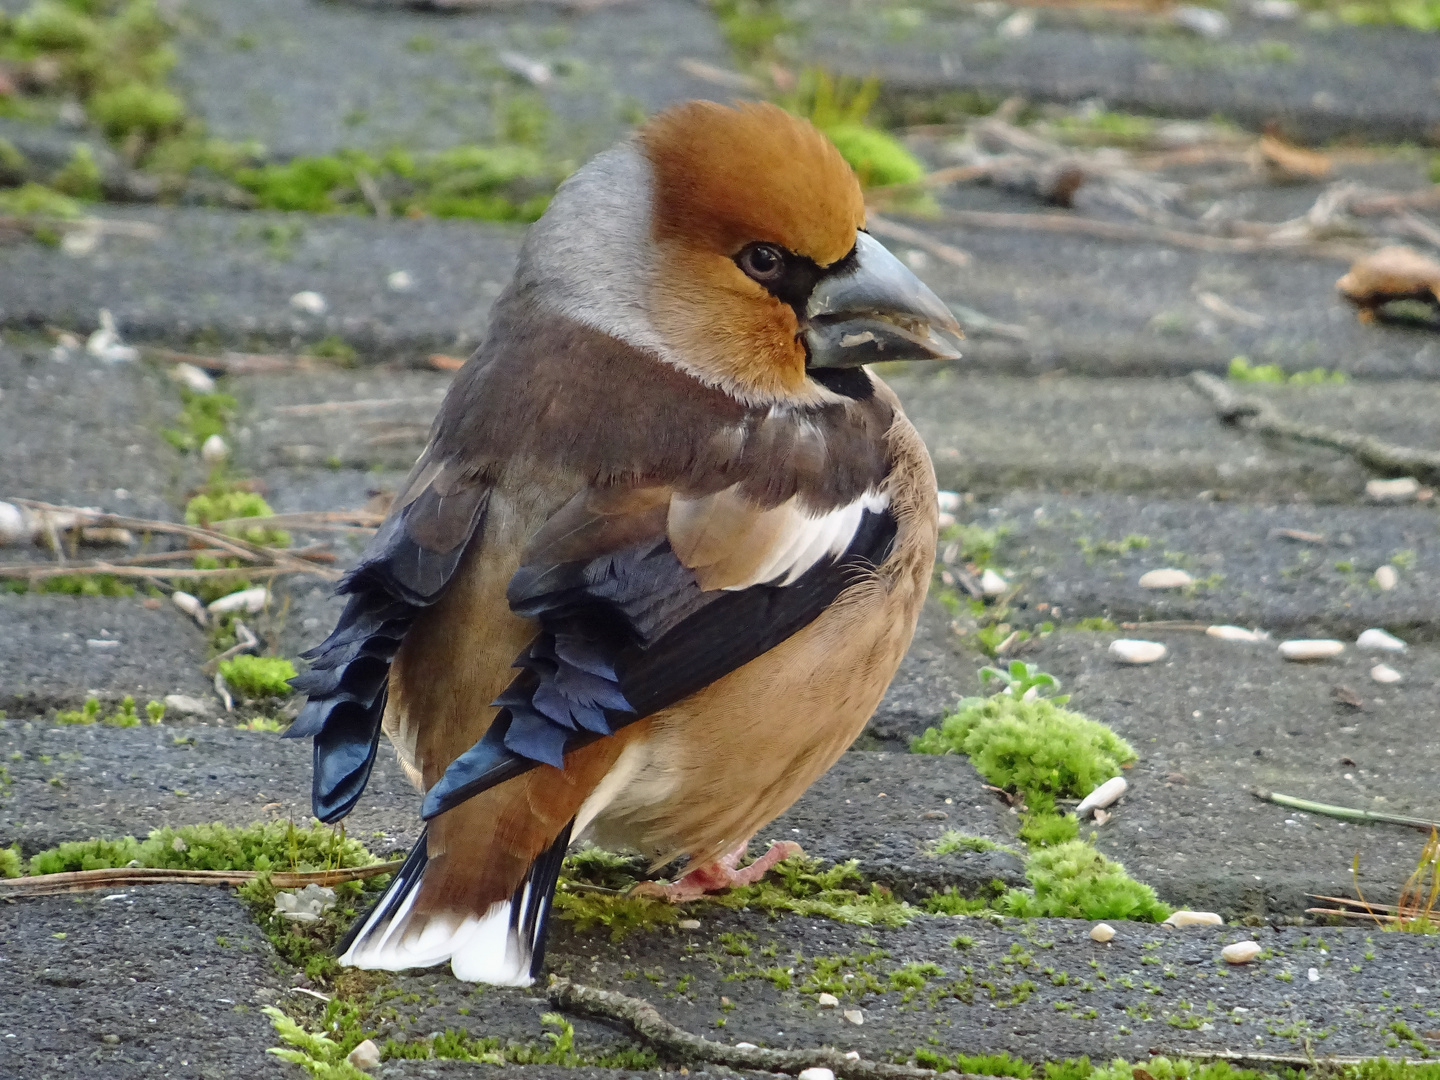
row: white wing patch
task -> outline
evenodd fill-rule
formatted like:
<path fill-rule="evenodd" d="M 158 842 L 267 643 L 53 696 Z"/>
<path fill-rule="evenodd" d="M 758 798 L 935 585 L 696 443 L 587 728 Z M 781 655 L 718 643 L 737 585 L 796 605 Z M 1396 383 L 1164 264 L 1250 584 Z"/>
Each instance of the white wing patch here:
<path fill-rule="evenodd" d="M 732 488 L 701 499 L 672 499 L 667 530 L 678 558 L 697 572 L 703 587 L 736 590 L 760 584 L 789 585 L 822 560 L 841 556 L 853 540 L 866 510 L 879 513 L 889 506 L 888 492 L 870 490 L 851 503 L 817 515 L 806 511 L 795 497 L 767 511 L 759 511 Z"/>

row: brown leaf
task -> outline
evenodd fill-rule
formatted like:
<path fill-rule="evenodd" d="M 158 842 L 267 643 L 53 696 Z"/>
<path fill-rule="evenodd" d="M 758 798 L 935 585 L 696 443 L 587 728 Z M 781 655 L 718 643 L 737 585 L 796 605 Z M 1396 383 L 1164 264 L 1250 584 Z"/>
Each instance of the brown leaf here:
<path fill-rule="evenodd" d="M 1364 709 L 1363 699 L 1352 689 L 1343 685 L 1335 685 L 1332 689 L 1332 695 L 1337 702 L 1356 709 Z"/>
<path fill-rule="evenodd" d="M 1259 140 L 1258 151 L 1265 164 L 1276 179 L 1289 180 L 1322 179 L 1331 171 L 1331 161 L 1327 156 L 1289 144 L 1271 135 L 1265 135 Z"/>
<path fill-rule="evenodd" d="M 1392 245 L 1378 250 L 1355 261 L 1348 272 L 1337 281 L 1336 286 L 1345 298 L 1365 312 L 1389 301 L 1403 299 L 1440 300 L 1440 263 L 1406 246 Z"/>

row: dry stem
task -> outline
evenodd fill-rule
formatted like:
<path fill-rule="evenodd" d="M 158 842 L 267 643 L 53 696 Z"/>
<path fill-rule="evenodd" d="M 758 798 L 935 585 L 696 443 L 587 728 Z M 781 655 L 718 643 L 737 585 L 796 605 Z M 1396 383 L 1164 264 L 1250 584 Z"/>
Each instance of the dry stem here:
<path fill-rule="evenodd" d="M 117 868 L 58 873 L 24 878 L 0 880 L 0 899 L 8 899 L 157 884 L 240 885 L 266 875 L 256 871 L 206 871 L 156 868 Z M 401 860 L 362 867 L 310 872 L 268 872 L 270 883 L 280 889 L 300 888 L 312 884 L 328 887 L 345 882 L 364 879 L 396 871 L 403 865 Z"/>

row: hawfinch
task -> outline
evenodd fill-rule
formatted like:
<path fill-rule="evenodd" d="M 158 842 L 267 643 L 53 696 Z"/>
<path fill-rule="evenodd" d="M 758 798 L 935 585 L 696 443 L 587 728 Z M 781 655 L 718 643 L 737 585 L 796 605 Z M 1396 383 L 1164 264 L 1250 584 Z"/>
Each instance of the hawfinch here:
<path fill-rule="evenodd" d="M 754 879 L 788 847 L 736 873 L 746 842 L 814 782 L 855 739 L 881 698 L 910 642 L 932 570 L 937 530 L 935 479 L 926 451 L 890 389 L 863 365 L 874 361 L 955 358 L 959 328 L 947 307 L 864 229 L 866 209 L 854 173 L 817 129 L 773 106 L 689 103 L 668 110 L 567 179 L 526 237 L 513 280 L 495 305 L 487 338 L 451 385 L 422 453 L 361 561 L 340 586 L 349 603 L 296 685 L 310 699 L 287 735 L 313 738 L 315 816 L 330 823 L 350 812 L 366 785 L 382 729 L 423 798 L 426 830 L 380 901 L 342 943 L 342 964 L 392 970 L 449 963 L 459 979 L 526 986 L 540 970 L 549 907 L 566 847 L 580 837 L 666 863 L 685 855 L 691 870 L 672 896 Z"/>

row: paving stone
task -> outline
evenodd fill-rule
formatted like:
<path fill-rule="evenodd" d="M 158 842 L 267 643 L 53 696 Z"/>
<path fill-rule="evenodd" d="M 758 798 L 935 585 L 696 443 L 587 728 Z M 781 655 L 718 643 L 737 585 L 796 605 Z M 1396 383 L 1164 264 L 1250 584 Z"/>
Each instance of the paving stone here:
<path fill-rule="evenodd" d="M 49 349 L 31 341 L 21 346 L 0 340 L 0 497 L 23 497 L 72 505 L 101 505 L 116 512 L 149 517 L 170 515 L 167 496 L 179 458 L 161 439 L 158 431 L 172 421 L 176 392 L 158 372 L 138 364 L 109 365 L 76 350 L 63 360 L 54 360 Z M 9 561 L 18 551 L 0 548 L 0 560 Z"/>
<path fill-rule="evenodd" d="M 1432 640 L 1436 632 L 1431 596 L 1440 566 L 1440 532 L 1434 510 L 1421 506 L 1340 506 L 1303 503 L 1261 505 L 1200 500 L 1168 500 L 1112 495 L 1076 497 L 1014 493 L 980 513 L 968 512 L 964 519 L 1005 530 L 999 560 L 1014 581 L 1026 580 L 1021 614 L 1028 620 L 1055 619 L 1053 606 L 1061 607 L 1060 621 L 1103 615 L 1117 622 L 1140 620 L 1193 620 L 1258 626 L 1291 636 L 1354 636 L 1370 626 L 1385 626 L 1406 639 Z M 1169 566 L 1187 570 L 1198 584 L 1186 589 L 1142 589 L 1137 582 L 1146 571 Z M 1387 592 L 1370 582 L 1376 568 L 1388 562 L 1398 565 L 1399 585 Z M 1274 534 L 1283 528 L 1323 537 L 1323 543 L 1305 543 Z"/>
<path fill-rule="evenodd" d="M 439 13 L 376 5 L 262 0 L 238 5 L 217 0 L 189 0 L 174 83 L 214 136 L 241 142 L 256 140 L 277 157 L 330 153 L 342 148 L 436 150 L 460 143 L 493 141 L 506 100 L 536 91 L 501 65 L 507 51 L 550 66 L 554 79 L 539 94 L 555 115 L 553 141 L 578 161 L 620 138 L 637 113 L 651 113 L 674 101 L 732 93 L 687 73 L 677 62 L 688 58 L 724 68 L 730 60 L 717 27 L 701 5 L 675 0 L 647 0 L 567 12 L 554 5 L 500 5 L 498 10 Z"/>
<path fill-rule="evenodd" d="M 133 340 L 182 347 L 195 342 L 247 349 L 295 350 L 335 334 L 370 359 L 417 361 L 436 351 L 468 356 L 482 336 L 489 307 L 511 276 L 521 234 L 517 229 L 466 222 L 400 221 L 187 209 L 129 208 L 117 216 L 159 228 L 155 239 L 107 235 L 92 255 L 77 257 L 29 242 L 0 247 L 0 328 L 25 329 L 58 326 L 86 333 L 95 328 L 100 307 L 111 309 L 123 334 Z M 307 315 L 290 306 L 290 297 L 305 289 L 320 292 L 328 302 L 325 315 Z M 411 274 L 415 286 L 403 294 L 387 287 L 388 276 L 399 269 Z"/>
<path fill-rule="evenodd" d="M 1210 404 L 1181 379 L 992 376 L 958 367 L 929 374 L 890 370 L 884 374 L 930 449 L 941 487 L 986 496 L 1034 488 L 1073 493 L 1113 491 L 1182 497 L 1205 491 L 1248 500 L 1291 500 L 1300 495 L 1323 502 L 1351 502 L 1359 499 L 1373 474 L 1340 452 L 1246 435 L 1219 422 Z M 1304 422 L 1370 433 L 1392 442 L 1423 447 L 1440 444 L 1440 401 L 1429 384 L 1407 380 L 1318 387 L 1245 387 L 1271 399 L 1282 412 Z"/>
<path fill-rule="evenodd" d="M 276 954 L 230 890 L 161 886 L 111 894 L 96 893 L 39 898 L 0 905 L 0 1074 L 28 1080 L 53 1080 L 84 1075 L 130 1080 L 143 1080 L 160 1075 L 211 1080 L 234 1077 L 279 1078 L 294 1074 L 265 1050 L 278 1042 L 260 1008 L 280 998 Z"/>
<path fill-rule="evenodd" d="M 1100 1060 L 1203 1049 L 1295 1053 L 1308 1037 L 1317 1054 L 1381 1054 L 1395 1004 L 1416 1025 L 1435 1004 L 1433 979 L 1440 953 L 1434 940 L 1356 930 L 1201 928 L 1173 930 L 1119 921 L 1109 946 L 1089 940 L 1090 922 L 1065 920 L 1007 921 L 922 916 L 901 930 L 866 928 L 794 917 L 772 920 L 758 913 L 718 913 L 702 918 L 702 931 L 635 933 L 618 943 L 560 931 L 553 947 L 551 969 L 580 981 L 646 997 L 669 1021 L 712 1039 L 774 1047 L 827 1045 L 881 1059 L 927 1047 L 945 1053 L 1009 1053 L 1033 1061 L 1085 1054 Z M 818 1010 L 805 988 L 817 964 L 850 958 L 838 971 L 855 977 L 837 988 L 844 1008 L 860 1007 L 864 1026 L 848 1024 L 837 1010 Z M 911 995 L 895 989 L 866 993 L 865 974 L 887 986 L 890 974 L 908 963 L 940 967 Z M 1219 958 L 1221 944 L 1253 935 L 1272 952 L 1270 957 L 1245 968 L 1229 968 Z M 789 988 L 779 989 L 763 969 L 792 969 Z M 1312 965 L 1320 978 L 1312 984 L 1306 975 Z M 733 935 L 715 946 L 721 931 Z"/>
<path fill-rule="evenodd" d="M 1238 10 L 1227 13 L 1234 30 L 1219 40 L 1205 40 L 1160 19 L 1107 19 L 1099 13 L 1038 10 L 1030 32 L 1002 32 L 1012 8 L 921 8 L 893 3 L 865 5 L 804 5 L 795 51 L 834 70 L 862 78 L 876 75 L 899 107 L 933 115 L 935 99 L 1020 95 L 1032 101 L 1074 103 L 1097 97 L 1111 109 L 1203 118 L 1221 115 L 1255 129 L 1274 121 L 1292 136 L 1317 141 L 1350 134 L 1366 138 L 1435 140 L 1440 123 L 1440 99 L 1433 84 L 1433 41 L 1428 34 L 1397 28 L 1354 28 L 1332 25 L 1317 33 L 1303 26 L 1255 19 Z"/>

